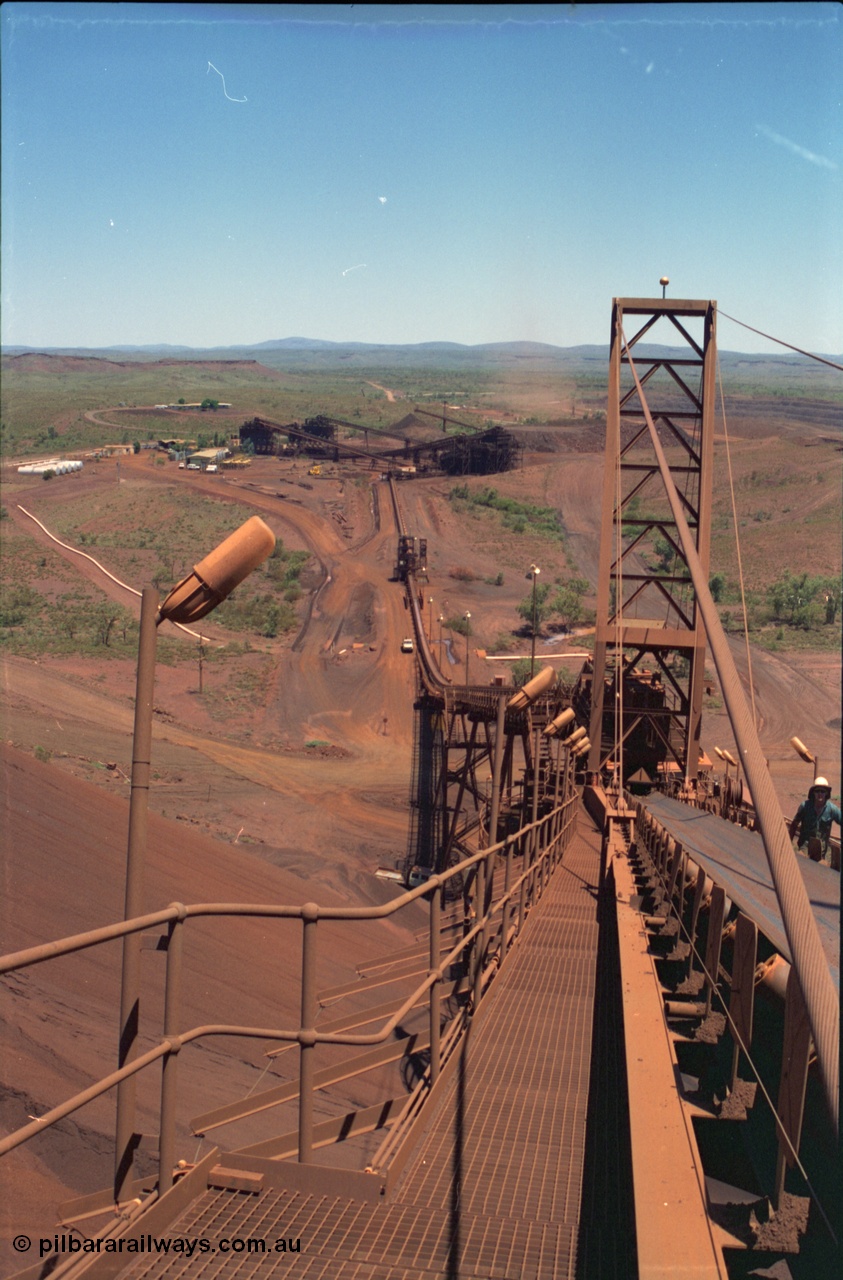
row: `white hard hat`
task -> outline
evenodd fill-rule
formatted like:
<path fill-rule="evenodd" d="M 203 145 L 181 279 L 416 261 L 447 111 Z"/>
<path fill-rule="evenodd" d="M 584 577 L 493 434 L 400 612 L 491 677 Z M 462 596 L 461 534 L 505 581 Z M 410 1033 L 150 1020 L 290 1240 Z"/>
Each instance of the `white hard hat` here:
<path fill-rule="evenodd" d="M 832 790 L 830 784 L 824 777 L 818 776 L 814 780 L 810 789 L 808 790 L 812 791 L 816 789 Z"/>

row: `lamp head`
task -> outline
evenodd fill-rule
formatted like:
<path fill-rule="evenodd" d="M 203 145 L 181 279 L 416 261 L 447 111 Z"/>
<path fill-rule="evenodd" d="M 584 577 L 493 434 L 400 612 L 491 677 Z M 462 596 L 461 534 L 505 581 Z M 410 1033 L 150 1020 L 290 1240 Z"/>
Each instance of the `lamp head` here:
<path fill-rule="evenodd" d="M 575 713 L 573 709 L 569 707 L 556 716 L 545 728 L 542 732 L 547 736 L 553 736 L 559 733 L 562 728 L 574 721 L 575 717 Z"/>
<path fill-rule="evenodd" d="M 189 575 L 173 588 L 159 608 L 159 621 L 167 620 L 184 624 L 197 622 L 209 613 L 228 596 L 240 582 L 270 555 L 275 545 L 275 536 L 265 523 L 255 515 L 247 521 L 200 562 Z"/>
<path fill-rule="evenodd" d="M 524 685 L 512 696 L 507 704 L 507 709 L 512 710 L 521 709 L 531 704 L 537 698 L 551 688 L 556 680 L 556 670 L 548 665 Z"/>

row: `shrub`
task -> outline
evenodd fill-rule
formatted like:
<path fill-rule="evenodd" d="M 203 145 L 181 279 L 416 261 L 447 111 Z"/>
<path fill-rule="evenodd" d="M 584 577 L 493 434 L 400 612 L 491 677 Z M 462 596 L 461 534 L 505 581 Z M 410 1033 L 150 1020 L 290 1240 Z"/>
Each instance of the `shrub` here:
<path fill-rule="evenodd" d="M 236 631 L 248 631 L 271 638 L 293 629 L 297 623 L 294 608 L 274 594 L 265 592 L 254 592 L 247 596 L 231 595 L 215 612 L 215 618 L 228 629 Z"/>
<path fill-rule="evenodd" d="M 532 666 L 531 659 L 526 657 L 519 659 L 512 664 L 511 671 L 512 681 L 516 688 L 521 688 L 531 677 L 531 670 Z"/>
<path fill-rule="evenodd" d="M 552 601 L 552 610 L 557 614 L 567 626 L 573 626 L 582 619 L 583 611 L 583 598 L 589 589 L 587 580 L 580 578 L 573 578 L 561 585 Z"/>
<path fill-rule="evenodd" d="M 548 618 L 552 611 L 551 605 L 548 599 L 550 591 L 550 585 L 546 583 L 536 583 L 535 592 L 531 591 L 517 607 L 517 612 L 524 620 L 528 627 L 532 629 L 534 613 L 534 596 L 535 598 L 535 612 L 536 632 L 540 631 L 543 624 Z"/>
<path fill-rule="evenodd" d="M 27 619 L 29 611 L 40 601 L 38 595 L 26 586 L 20 586 L 4 591 L 0 608 L 0 627 L 8 628 L 18 626 L 24 623 Z"/>
<path fill-rule="evenodd" d="M 466 637 L 472 634 L 470 621 L 459 615 L 455 615 L 444 622 L 444 628 Z"/>
<path fill-rule="evenodd" d="M 833 577 L 820 576 L 812 577 L 806 573 L 794 575 L 786 569 L 782 576 L 768 589 L 767 594 L 773 617 L 777 621 L 786 622 L 799 629 L 809 630 L 819 626 L 824 622 L 829 625 L 835 621 L 841 588 L 840 579 Z"/>
<path fill-rule="evenodd" d="M 498 513 L 505 527 L 515 534 L 529 532 L 560 539 L 564 537 L 559 514 L 554 508 L 544 508 L 502 496 L 491 485 L 472 493 L 466 483 L 453 486 L 449 495 L 450 500 L 457 503 L 466 502 L 473 506 L 489 509 Z"/>

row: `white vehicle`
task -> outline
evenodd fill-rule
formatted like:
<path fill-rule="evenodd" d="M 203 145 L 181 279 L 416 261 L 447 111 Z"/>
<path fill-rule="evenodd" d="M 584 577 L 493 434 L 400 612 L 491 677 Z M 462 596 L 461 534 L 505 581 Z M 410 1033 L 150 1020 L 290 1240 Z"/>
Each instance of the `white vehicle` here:
<path fill-rule="evenodd" d="M 401 647 L 401 653 L 414 653 L 414 642 L 412 638 L 406 637 L 402 640 Z"/>
<path fill-rule="evenodd" d="M 186 469 L 197 471 L 201 470 L 199 464 L 193 463 L 187 463 Z"/>
<path fill-rule="evenodd" d="M 218 472 L 218 466 L 215 464 L 209 464 L 205 469 L 207 473 L 214 473 Z"/>
<path fill-rule="evenodd" d="M 411 889 L 417 887 L 426 883 L 434 873 L 432 868 L 416 865 L 411 868 L 408 878 L 408 887 Z"/>
<path fill-rule="evenodd" d="M 403 883 L 403 875 L 397 870 L 379 866 L 375 871 L 375 876 L 381 879 L 399 883 Z"/>

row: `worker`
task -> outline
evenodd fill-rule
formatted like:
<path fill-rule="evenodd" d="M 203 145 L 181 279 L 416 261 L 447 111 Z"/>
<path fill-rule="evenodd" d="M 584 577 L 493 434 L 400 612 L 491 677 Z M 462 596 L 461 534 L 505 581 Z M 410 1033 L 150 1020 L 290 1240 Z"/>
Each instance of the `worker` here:
<path fill-rule="evenodd" d="M 840 871 L 839 854 L 830 850 L 830 841 L 832 822 L 841 825 L 841 809 L 831 802 L 831 786 L 824 777 L 816 777 L 808 793 L 808 798 L 800 804 L 796 814 L 789 824 L 788 831 L 792 840 L 798 829 L 797 847 L 802 850 L 814 861 L 822 861 Z"/>

